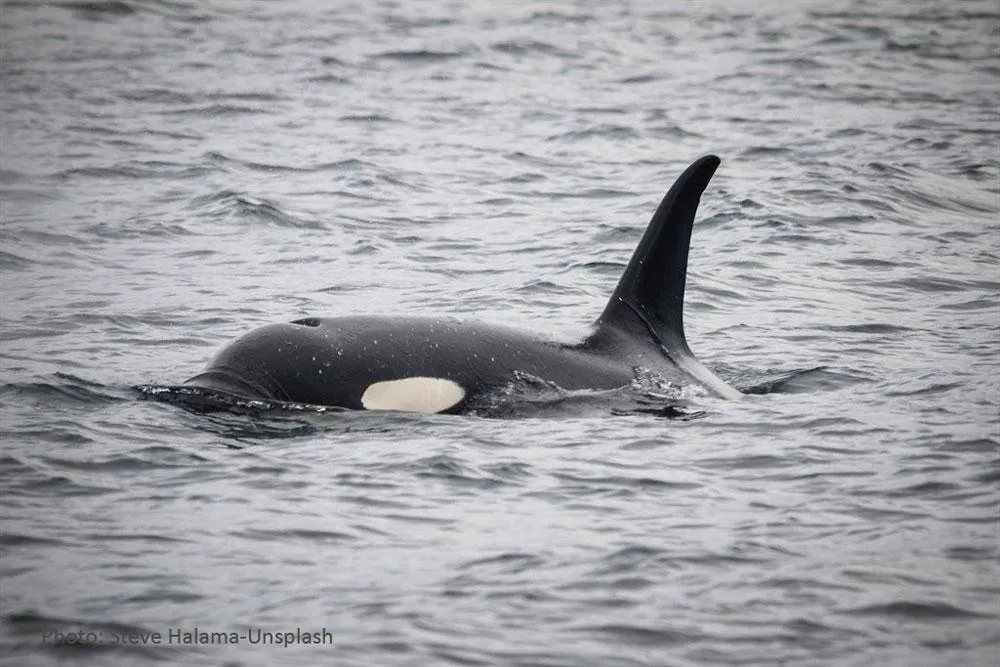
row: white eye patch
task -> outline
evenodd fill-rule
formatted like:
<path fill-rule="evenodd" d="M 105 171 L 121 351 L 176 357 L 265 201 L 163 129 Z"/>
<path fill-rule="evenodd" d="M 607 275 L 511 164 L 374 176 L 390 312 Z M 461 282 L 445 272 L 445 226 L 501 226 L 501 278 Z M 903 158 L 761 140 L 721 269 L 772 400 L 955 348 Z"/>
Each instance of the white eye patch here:
<path fill-rule="evenodd" d="M 361 398 L 362 405 L 368 410 L 390 410 L 429 413 L 441 412 L 458 404 L 465 396 L 466 392 L 461 386 L 451 380 L 441 378 L 419 377 L 410 377 L 374 383 L 367 388 Z"/>

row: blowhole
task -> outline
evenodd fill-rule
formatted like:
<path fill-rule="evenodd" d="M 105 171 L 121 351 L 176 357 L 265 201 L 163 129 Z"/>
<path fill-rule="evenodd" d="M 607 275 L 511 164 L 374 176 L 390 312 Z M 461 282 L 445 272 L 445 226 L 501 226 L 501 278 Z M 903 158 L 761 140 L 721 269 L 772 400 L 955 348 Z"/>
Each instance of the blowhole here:
<path fill-rule="evenodd" d="M 320 318 L 310 317 L 293 321 L 290 323 L 297 325 L 311 327 L 318 327 L 320 323 Z"/>

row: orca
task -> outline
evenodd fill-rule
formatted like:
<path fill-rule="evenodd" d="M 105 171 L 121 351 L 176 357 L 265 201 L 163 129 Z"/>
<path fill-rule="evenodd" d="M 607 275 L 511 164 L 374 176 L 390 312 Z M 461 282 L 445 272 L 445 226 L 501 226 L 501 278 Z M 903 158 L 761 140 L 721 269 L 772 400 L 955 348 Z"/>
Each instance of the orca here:
<path fill-rule="evenodd" d="M 710 154 L 692 163 L 671 187 L 656 210 L 612 296 L 589 336 L 577 345 L 560 344 L 505 326 L 449 318 L 356 316 L 324 318 L 312 317 L 263 326 L 237 339 L 211 360 L 205 371 L 186 381 L 186 387 L 243 399 L 275 401 L 362 410 L 393 410 L 432 413 L 467 413 L 483 397 L 501 389 L 525 373 L 568 390 L 621 388 L 635 381 L 640 370 L 679 385 L 697 385 L 715 397 L 734 398 L 743 395 L 720 379 L 692 355 L 683 330 L 683 306 L 691 232 L 700 198 L 721 160 Z"/>

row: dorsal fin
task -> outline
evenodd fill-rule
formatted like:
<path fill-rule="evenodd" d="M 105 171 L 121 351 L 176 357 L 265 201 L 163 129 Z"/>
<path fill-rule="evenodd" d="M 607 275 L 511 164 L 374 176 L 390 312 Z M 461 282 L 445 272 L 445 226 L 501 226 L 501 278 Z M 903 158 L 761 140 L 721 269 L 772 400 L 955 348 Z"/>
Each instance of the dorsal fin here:
<path fill-rule="evenodd" d="M 701 195 L 721 161 L 717 156 L 710 155 L 701 158 L 688 167 L 669 190 L 659 205 L 602 315 L 598 321 L 603 324 L 634 322 L 634 314 L 638 316 L 660 343 L 669 347 L 677 346 L 690 355 L 683 330 L 683 306 L 690 239 L 694 219 Z"/>
<path fill-rule="evenodd" d="M 616 329 L 638 340 L 651 339 L 671 361 L 717 394 L 729 397 L 740 394 L 724 383 L 694 358 L 686 341 L 683 324 L 683 306 L 691 232 L 700 197 L 720 163 L 719 157 L 708 155 L 692 163 L 676 181 L 660 203 L 614 292 L 598 322 L 600 326 Z"/>

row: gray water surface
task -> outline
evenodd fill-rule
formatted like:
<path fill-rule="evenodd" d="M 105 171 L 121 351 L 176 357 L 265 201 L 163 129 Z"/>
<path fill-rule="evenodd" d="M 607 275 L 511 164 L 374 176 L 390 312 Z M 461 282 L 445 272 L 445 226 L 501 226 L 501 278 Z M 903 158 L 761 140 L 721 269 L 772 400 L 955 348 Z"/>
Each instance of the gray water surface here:
<path fill-rule="evenodd" d="M 1000 645 L 998 502 L 1000 423 L 1000 9 L 995 2 L 463 2 L 6 1 L 2 7 L 2 96 L 0 470 L 0 655 L 10 665 L 597 665 L 995 665 Z M 689 342 L 700 359 L 734 384 L 766 391 L 734 402 L 699 399 L 696 419 L 617 416 L 595 409 L 509 420 L 391 414 L 203 415 L 137 397 L 133 384 L 183 382 L 233 337 L 263 324 L 311 315 L 436 314 L 498 321 L 569 339 L 582 336 L 602 309 L 659 198 L 689 161 L 711 151 L 724 161 L 703 199 L 693 237 L 686 314 Z M 322 645 L 261 643 L 261 632 L 318 632 Z M 197 628 L 229 642 L 186 646 L 172 639 Z M 84 642 L 55 642 L 56 633 L 84 632 Z"/>

